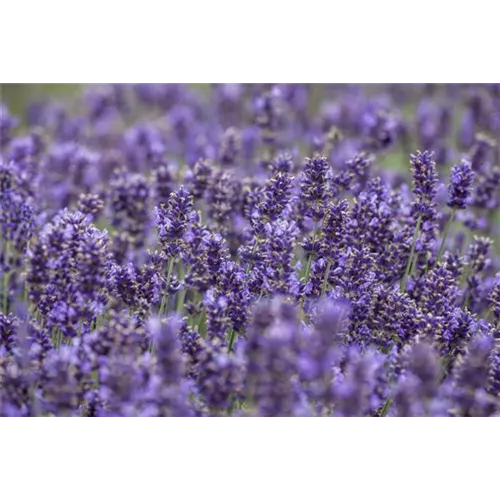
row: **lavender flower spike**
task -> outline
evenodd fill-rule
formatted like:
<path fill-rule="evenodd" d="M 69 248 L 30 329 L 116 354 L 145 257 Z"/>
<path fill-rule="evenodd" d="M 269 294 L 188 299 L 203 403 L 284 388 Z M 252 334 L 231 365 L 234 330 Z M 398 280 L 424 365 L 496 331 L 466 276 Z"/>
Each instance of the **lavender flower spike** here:
<path fill-rule="evenodd" d="M 459 164 L 453 166 L 451 170 L 450 181 L 448 188 L 449 198 L 447 203 L 450 208 L 455 209 L 463 209 L 467 208 L 468 202 L 472 192 L 472 186 L 475 176 L 470 162 L 466 160 L 462 160 Z"/>
<path fill-rule="evenodd" d="M 500 321 L 500 273 L 498 273 L 495 279 L 494 285 L 489 296 L 489 300 L 491 305 L 490 311 L 497 325 Z"/>
<path fill-rule="evenodd" d="M 411 161 L 414 183 L 414 193 L 416 197 L 415 208 L 416 213 L 420 215 L 428 212 L 430 207 L 434 201 L 436 193 L 436 189 L 438 178 L 433 152 L 425 151 L 423 153 L 417 150 L 417 153 L 411 155 Z"/>
<path fill-rule="evenodd" d="M 470 161 L 462 160 L 460 163 L 452 167 L 448 189 L 449 198 L 447 204 L 453 210 L 444 229 L 441 245 L 437 257 L 438 261 L 441 257 L 445 247 L 445 242 L 452 224 L 454 220 L 456 211 L 460 209 L 465 209 L 468 205 L 472 190 L 472 185 L 474 181 L 475 175 L 472 169 Z"/>

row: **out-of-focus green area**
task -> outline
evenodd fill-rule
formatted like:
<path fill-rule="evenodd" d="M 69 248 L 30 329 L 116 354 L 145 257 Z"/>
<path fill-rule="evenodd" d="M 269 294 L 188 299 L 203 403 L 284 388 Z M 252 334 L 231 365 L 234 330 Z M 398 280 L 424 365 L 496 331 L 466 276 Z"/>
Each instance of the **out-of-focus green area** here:
<path fill-rule="evenodd" d="M 76 98 L 85 88 L 89 88 L 93 85 L 102 85 L 108 83 L 110 80 L 69 80 L 65 81 L 57 80 L 0 80 L 0 85 L 1 99 L 8 107 L 13 114 L 22 115 L 29 103 L 41 99 L 54 99 L 61 100 Z M 186 80 L 186 84 L 206 90 L 209 85 L 209 80 Z M 123 81 L 124 85 L 129 82 Z"/>
<path fill-rule="evenodd" d="M 89 85 L 87 84 L 12 84 L 0 84 L 0 98 L 9 108 L 11 112 L 22 119 L 27 108 L 33 101 L 49 99 L 60 100 L 71 99 L 79 96 L 82 91 L 82 87 Z M 323 84 L 312 84 L 311 100 L 313 109 L 317 109 L 323 94 Z M 363 84 L 365 91 L 369 93 L 376 93 L 383 86 L 376 84 Z M 209 92 L 210 84 L 204 84 L 190 83 L 189 85 L 201 91 L 202 93 Z M 414 111 L 412 105 L 407 105 L 404 110 L 405 114 L 410 114 Z"/>
<path fill-rule="evenodd" d="M 49 98 L 56 99 L 67 99 L 77 95 L 81 87 L 81 84 L 0 84 L 0 98 L 8 107 L 12 113 L 20 117 L 23 115 L 29 103 L 37 100 Z"/>

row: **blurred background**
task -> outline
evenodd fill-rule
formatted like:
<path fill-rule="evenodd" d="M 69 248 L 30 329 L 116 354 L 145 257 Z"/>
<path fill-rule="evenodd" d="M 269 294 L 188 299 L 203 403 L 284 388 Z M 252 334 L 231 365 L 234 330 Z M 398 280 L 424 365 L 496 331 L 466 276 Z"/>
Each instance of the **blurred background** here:
<path fill-rule="evenodd" d="M 82 86 L 79 84 L 0 84 L 0 100 L 6 104 L 12 113 L 20 117 L 24 114 L 30 102 L 48 98 L 69 99 L 79 94 Z"/>
<path fill-rule="evenodd" d="M 6 104 L 12 114 L 16 115 L 23 121 L 26 111 L 30 103 L 47 99 L 62 101 L 74 99 L 80 95 L 85 87 L 92 86 L 88 84 L 59 84 L 55 83 L 39 84 L 24 84 L 20 83 L 12 84 L 4 84 L 0 83 L 0 100 Z M 208 84 L 190 84 L 191 86 L 201 88 L 208 88 Z"/>
<path fill-rule="evenodd" d="M 448 101 L 454 94 L 460 92 L 460 86 L 435 84 L 419 84 L 413 85 L 391 84 L 359 84 L 355 85 L 341 84 L 306 84 L 309 89 L 307 108 L 309 115 L 321 121 L 323 112 L 330 114 L 329 107 L 332 99 L 337 100 L 347 94 L 351 94 L 349 98 L 354 101 L 367 97 L 382 94 L 389 96 L 401 117 L 407 122 L 414 122 L 418 111 L 418 107 L 422 96 L 427 96 L 439 102 L 443 96 Z M 81 114 L 82 99 L 89 93 L 103 86 L 102 84 L 0 84 L 0 99 L 18 120 L 22 132 L 27 125 L 27 112 L 31 106 L 44 101 L 56 101 L 67 106 L 71 113 Z M 379 163 L 391 170 L 401 167 L 406 170 L 408 165 L 408 156 L 411 148 L 423 147 L 423 144 L 408 144 L 406 148 L 391 148 L 379 155 Z M 453 102 L 453 111 L 455 118 L 452 128 L 457 129 L 464 111 L 462 101 Z M 192 88 L 196 88 L 209 101 L 212 97 L 211 90 L 212 84 L 188 84 Z M 426 114 L 442 113 L 439 107 Z M 430 117 L 432 122 L 442 120 L 438 117 Z M 260 87 L 271 86 L 260 83 Z M 357 88 L 352 95 L 352 88 Z M 459 130 L 453 130 L 455 135 Z M 296 84 L 300 86 L 305 84 Z"/>
<path fill-rule="evenodd" d="M 49 98 L 61 100 L 70 99 L 78 96 L 80 92 L 86 88 L 107 83 L 107 80 L 0 80 L 2 99 L 14 114 L 20 114 L 25 110 L 27 105 L 30 101 Z M 392 85 L 403 82 L 400 80 L 333 80 L 332 84 L 344 85 L 349 82 L 356 82 L 361 83 L 369 90 L 379 91 Z M 209 88 L 210 84 L 210 80 L 185 80 L 190 86 L 197 86 L 204 90 Z M 429 82 L 422 80 L 405 80 L 409 87 L 421 87 L 429 84 Z M 447 83 L 444 81 L 435 81 L 430 83 L 438 88 Z M 484 83 L 486 80 L 469 80 L 470 83 Z M 325 80 L 306 80 L 306 81 L 323 83 Z M 133 82 L 128 82 L 121 80 L 124 84 Z"/>
<path fill-rule="evenodd" d="M 55 83 L 39 84 L 24 84 L 20 83 L 12 84 L 4 84 L 0 83 L 0 100 L 5 103 L 12 113 L 23 121 L 25 117 L 25 113 L 30 103 L 46 100 L 53 100 L 62 101 L 74 99 L 82 95 L 84 91 L 93 85 L 89 84 L 59 84 Z M 311 88 L 311 100 L 313 108 L 317 108 L 317 106 L 323 98 L 323 93 L 326 86 L 333 87 L 337 87 L 339 92 L 343 91 L 347 85 L 345 84 L 310 84 Z M 361 84 L 364 95 L 376 94 L 382 91 L 386 91 L 390 84 Z M 204 92 L 209 93 L 210 84 L 198 84 L 194 83 L 188 85 Z M 407 102 L 401 102 L 402 107 L 406 114 L 411 114 L 414 110 L 413 106 L 408 106 Z M 394 87 L 398 87 L 398 95 L 402 86 L 406 91 L 412 94 L 413 90 L 410 85 L 403 86 L 394 84 Z M 432 87 L 434 92 L 439 92 L 441 85 L 427 84 L 428 88 Z M 422 85 L 419 85 L 416 91 L 418 92 Z M 104 85 L 102 84 L 95 84 L 98 86 Z"/>

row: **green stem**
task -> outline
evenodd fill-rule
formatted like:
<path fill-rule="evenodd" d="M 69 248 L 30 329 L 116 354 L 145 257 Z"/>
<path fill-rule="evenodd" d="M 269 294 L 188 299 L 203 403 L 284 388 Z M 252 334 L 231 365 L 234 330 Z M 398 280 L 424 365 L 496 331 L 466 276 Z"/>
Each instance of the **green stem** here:
<path fill-rule="evenodd" d="M 311 251 L 308 260 L 304 276 L 304 283 L 308 282 L 311 266 L 313 254 L 315 252 Z M 317 226 L 317 221 L 315 221 L 313 231 L 312 244 L 313 248 L 315 243 L 316 238 Z"/>
<path fill-rule="evenodd" d="M 202 300 L 202 298 L 199 292 L 195 290 L 195 291 L 192 292 L 192 295 L 191 300 L 193 304 L 197 304 L 201 302 Z"/>
<path fill-rule="evenodd" d="M 166 285 L 162 298 L 159 312 L 158 317 L 160 318 L 165 310 L 167 299 L 168 290 L 170 283 L 171 276 L 175 260 L 174 256 L 170 257 L 167 273 L 166 281 Z"/>
<path fill-rule="evenodd" d="M 442 241 L 438 252 L 436 261 L 437 263 L 440 259 L 444 251 L 446 239 L 447 237 L 454 220 L 456 213 L 456 209 L 453 209 L 447 222 L 443 231 Z"/>
<path fill-rule="evenodd" d="M 468 306 L 470 298 L 470 291 L 467 291 L 465 296 L 464 299 L 463 307 L 465 310 Z"/>
<path fill-rule="evenodd" d="M 232 350 L 233 346 L 236 339 L 236 333 L 233 327 L 232 329 L 231 327 L 230 332 L 229 339 L 229 343 L 227 351 L 229 354 Z"/>
<path fill-rule="evenodd" d="M 194 329 L 195 326 L 197 321 L 197 315 L 193 314 L 191 315 L 190 315 L 188 319 L 187 324 L 189 327 Z"/>
<path fill-rule="evenodd" d="M 231 416 L 233 412 L 237 409 L 239 405 L 238 402 L 234 396 L 232 396 L 231 399 L 231 404 L 228 406 L 227 411 L 227 416 Z"/>
<path fill-rule="evenodd" d="M 487 313 L 486 318 L 487 321 L 495 326 L 496 326 L 495 315 L 495 307 L 494 305 L 490 307 Z"/>
<path fill-rule="evenodd" d="M 204 337 L 206 332 L 205 331 L 205 320 L 206 318 L 205 309 L 203 308 L 199 316 L 198 321 L 198 331 L 200 335 L 200 336 Z"/>
<path fill-rule="evenodd" d="M 257 236 L 251 252 L 251 256 L 252 256 L 247 266 L 246 271 L 247 276 L 249 272 L 250 272 L 252 263 L 253 263 L 253 256 L 257 248 L 259 242 L 259 238 L 258 240 Z"/>
<path fill-rule="evenodd" d="M 59 328 L 55 328 L 52 332 L 52 342 L 56 349 L 60 349 L 62 341 L 62 332 Z"/>
<path fill-rule="evenodd" d="M 390 398 L 388 398 L 385 403 L 384 406 L 381 411 L 380 415 L 381 417 L 385 417 L 387 414 L 392 404 L 392 399 Z"/>
<path fill-rule="evenodd" d="M 10 277 L 10 271 L 8 271 L 4 273 L 3 284 L 3 307 L 2 309 L 4 314 L 7 315 L 8 313 L 8 288 Z"/>
<path fill-rule="evenodd" d="M 442 383 L 446 377 L 449 368 L 453 359 L 452 354 L 449 354 L 442 358 L 441 366 L 440 367 L 439 382 Z"/>
<path fill-rule="evenodd" d="M 11 271 L 5 271 L 3 278 L 3 298 L 2 311 L 6 316 L 8 313 L 8 288 L 10 277 Z M 10 241 L 6 241 L 4 242 L 2 238 L 2 242 L 5 249 L 4 259 L 4 263 L 7 267 L 9 263 Z"/>
<path fill-rule="evenodd" d="M 325 275 L 322 286 L 321 297 L 325 294 L 328 283 L 328 280 L 331 267 L 331 261 L 328 261 L 327 267 L 325 273 Z"/>
<path fill-rule="evenodd" d="M 460 284 L 463 285 L 467 285 L 468 283 L 468 278 L 471 270 L 470 266 L 470 262 L 469 264 L 465 265 L 460 279 Z"/>
<path fill-rule="evenodd" d="M 180 278 L 184 280 L 184 283 L 182 288 L 179 293 L 177 300 L 176 313 L 180 313 L 183 311 L 186 293 L 186 288 L 185 277 L 189 271 L 188 269 L 184 275 L 183 270 L 182 263 L 180 263 L 179 270 L 179 274 Z"/>
<path fill-rule="evenodd" d="M 26 278 L 24 279 L 22 296 L 24 304 L 25 303 L 28 303 L 28 297 L 29 293 L 28 290 L 28 286 Z"/>
<path fill-rule="evenodd" d="M 196 291 L 192 291 L 191 295 L 192 295 L 191 299 L 190 299 L 193 305 L 197 304 L 201 302 L 201 298 L 199 293 Z M 188 325 L 193 328 L 196 326 L 199 316 L 196 314 L 192 314 L 189 319 L 188 321 Z"/>
<path fill-rule="evenodd" d="M 419 252 L 416 252 L 413 259 L 412 263 L 410 267 L 409 274 L 412 275 L 413 273 L 417 268 L 418 261 L 419 257 Z"/>
<path fill-rule="evenodd" d="M 182 288 L 179 293 L 178 300 L 176 308 L 176 312 L 180 314 L 183 310 L 185 300 L 186 290 L 185 288 Z"/>
<path fill-rule="evenodd" d="M 415 229 L 414 233 L 413 238 L 410 254 L 405 272 L 405 273 L 401 282 L 400 289 L 402 293 L 405 291 L 408 278 L 410 274 L 410 268 L 412 264 L 414 254 L 418 235 L 420 228 L 422 216 L 419 215 Z"/>

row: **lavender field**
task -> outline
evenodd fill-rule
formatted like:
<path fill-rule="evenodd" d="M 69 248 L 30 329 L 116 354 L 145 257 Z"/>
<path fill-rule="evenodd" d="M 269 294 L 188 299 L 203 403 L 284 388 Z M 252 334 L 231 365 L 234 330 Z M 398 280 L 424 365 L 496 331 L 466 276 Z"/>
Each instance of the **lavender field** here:
<path fill-rule="evenodd" d="M 0 116 L 0 416 L 464 416 L 500 416 L 500 84 L 419 85 L 213 84 L 79 85 L 61 95 L 49 88 L 20 105 L 2 97 Z"/>

